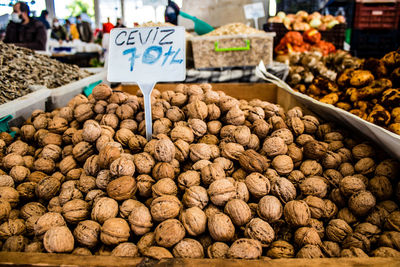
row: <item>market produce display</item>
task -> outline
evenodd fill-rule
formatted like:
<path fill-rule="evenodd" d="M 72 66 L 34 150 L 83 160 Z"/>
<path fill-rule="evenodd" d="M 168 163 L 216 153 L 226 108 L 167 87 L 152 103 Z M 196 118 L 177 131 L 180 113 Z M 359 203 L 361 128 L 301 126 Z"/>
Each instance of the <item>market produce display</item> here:
<path fill-rule="evenodd" d="M 62 63 L 45 55 L 38 54 L 32 50 L 15 46 L 11 44 L 6 44 L 0 41 L 0 105 L 18 98 L 31 92 L 30 86 L 37 85 L 43 85 L 50 89 L 55 88 L 92 75 L 92 74 L 86 71 L 82 70 L 77 66 Z"/>
<path fill-rule="evenodd" d="M 314 12 L 311 14 L 309 14 L 305 11 L 299 11 L 295 14 L 286 14 L 283 12 L 278 12 L 276 16 L 268 19 L 268 22 L 277 23 L 283 23 L 287 29 L 297 31 L 306 31 L 313 28 L 323 31 L 328 30 L 334 27 L 335 25 L 346 22 L 345 17 L 340 15 L 335 17 L 331 15 L 322 15 L 318 12 Z"/>
<path fill-rule="evenodd" d="M 370 256 L 391 257 L 400 256 L 400 212 L 397 204 L 400 200 L 399 163 L 392 159 L 364 140 L 356 140 L 354 135 L 327 122 L 323 122 L 295 107 L 285 112 L 280 106 L 256 99 L 249 101 L 239 100 L 211 88 L 208 84 L 190 86 L 181 84 L 172 91 L 153 91 L 154 138 L 148 143 L 144 137 L 143 99 L 140 93 L 135 96 L 112 90 L 107 85 L 97 85 L 89 97 L 78 95 L 65 107 L 51 112 L 35 111 L 27 122 L 21 126 L 15 139 L 5 133 L 0 134 L 1 162 L 0 189 L 0 245 L 3 251 L 16 251 L 108 255 L 137 257 L 142 256 L 158 259 L 176 257 L 199 258 L 229 258 L 254 259 L 262 257 L 277 258 L 366 257 Z"/>
<path fill-rule="evenodd" d="M 400 81 L 399 77 L 400 69 L 400 55 L 397 51 L 393 51 L 384 56 L 381 60 L 372 58 L 361 61 L 343 53 L 333 55 L 325 59 L 311 54 L 295 55 L 291 58 L 292 67 L 289 82 L 295 90 L 299 91 L 325 103 L 334 105 L 362 118 L 363 119 L 383 127 L 397 134 L 400 134 L 400 89 Z M 339 67 L 338 76 L 336 72 L 323 71 L 319 71 L 312 73 L 312 68 L 310 68 L 310 61 L 314 66 L 318 64 L 322 66 L 326 62 L 330 62 Z"/>
<path fill-rule="evenodd" d="M 231 23 L 220 27 L 204 35 L 205 36 L 218 36 L 231 35 L 246 34 L 250 34 L 265 33 L 264 31 L 258 30 L 242 23 Z"/>
<path fill-rule="evenodd" d="M 302 34 L 295 31 L 291 31 L 285 34 L 285 36 L 281 39 L 279 43 L 275 48 L 275 52 L 279 55 L 286 54 L 290 54 L 294 52 L 319 51 L 325 56 L 336 51 L 335 47 L 332 43 L 321 40 L 321 35 L 316 29 L 311 29 L 306 31 Z"/>

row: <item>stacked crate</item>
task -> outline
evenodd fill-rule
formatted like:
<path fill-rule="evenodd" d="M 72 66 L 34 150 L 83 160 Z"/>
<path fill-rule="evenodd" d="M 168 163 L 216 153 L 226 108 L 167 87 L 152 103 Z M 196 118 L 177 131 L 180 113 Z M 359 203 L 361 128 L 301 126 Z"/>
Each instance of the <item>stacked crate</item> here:
<path fill-rule="evenodd" d="M 351 44 L 354 55 L 360 57 L 380 57 L 392 50 L 396 50 L 399 45 L 398 31 L 400 14 L 400 0 L 357 0 L 356 2 L 353 27 L 352 40 Z"/>

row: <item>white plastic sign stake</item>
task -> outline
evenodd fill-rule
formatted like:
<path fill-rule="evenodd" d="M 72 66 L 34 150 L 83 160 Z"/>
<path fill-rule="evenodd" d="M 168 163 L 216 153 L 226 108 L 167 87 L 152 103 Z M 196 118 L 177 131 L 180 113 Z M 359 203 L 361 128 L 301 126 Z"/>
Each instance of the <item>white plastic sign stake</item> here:
<path fill-rule="evenodd" d="M 157 82 L 166 82 L 181 81 L 185 80 L 186 74 L 185 45 L 185 28 L 179 27 L 163 27 L 125 28 L 119 28 L 111 30 L 110 37 L 108 71 L 108 81 L 112 82 L 131 83 L 137 83 L 144 96 L 146 131 L 146 138 L 150 141 L 152 134 L 151 101 L 151 93 L 154 87 Z"/>
<path fill-rule="evenodd" d="M 258 2 L 256 3 L 248 4 L 243 6 L 245 14 L 246 19 L 253 19 L 255 24 L 255 26 L 258 30 L 259 29 L 258 24 L 258 18 L 265 17 L 265 13 L 263 4 L 262 2 Z"/>

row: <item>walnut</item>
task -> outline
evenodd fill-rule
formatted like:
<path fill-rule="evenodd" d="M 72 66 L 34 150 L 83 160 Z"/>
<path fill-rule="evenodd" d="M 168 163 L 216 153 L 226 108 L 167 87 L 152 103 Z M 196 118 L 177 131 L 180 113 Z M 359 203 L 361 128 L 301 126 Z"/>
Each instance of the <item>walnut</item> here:
<path fill-rule="evenodd" d="M 95 202 L 102 197 L 105 197 L 106 195 L 106 194 L 103 190 L 97 189 L 93 189 L 95 190 L 91 190 L 86 194 L 85 199 L 85 200 L 89 205 L 91 208 Z"/>
<path fill-rule="evenodd" d="M 63 205 L 62 209 L 62 213 L 65 219 L 68 223 L 74 224 L 86 219 L 88 217 L 89 213 L 89 205 L 86 201 L 79 199 L 74 199 L 72 200 L 67 202 Z"/>
<path fill-rule="evenodd" d="M 204 120 L 207 116 L 208 114 L 208 110 L 207 105 L 203 102 L 199 100 L 197 100 L 190 103 L 186 106 L 187 110 L 187 114 L 189 118 Z"/>
<path fill-rule="evenodd" d="M 221 143 L 220 145 L 221 155 L 226 158 L 232 160 L 238 160 L 240 156 L 245 150 L 243 146 L 239 144 L 230 142 L 231 143 Z"/>
<path fill-rule="evenodd" d="M 61 117 L 54 117 L 53 119 L 48 121 L 48 125 L 47 129 L 51 132 L 59 134 L 61 134 L 66 130 L 68 129 L 68 121 L 65 119 Z"/>
<path fill-rule="evenodd" d="M 392 159 L 388 159 L 381 161 L 377 166 L 375 170 L 375 175 L 378 176 L 385 176 L 392 180 L 394 180 L 400 172 L 400 166 L 398 162 L 396 160 Z"/>
<path fill-rule="evenodd" d="M 281 177 L 275 180 L 271 187 L 271 193 L 277 197 L 284 203 L 286 203 L 291 200 L 295 199 L 296 195 L 296 188 L 288 179 Z"/>
<path fill-rule="evenodd" d="M 142 254 L 147 257 L 152 258 L 158 260 L 170 258 L 173 258 L 173 256 L 168 250 L 163 247 L 153 246 L 152 246 L 143 250 Z"/>
<path fill-rule="evenodd" d="M 134 201 L 134 204 L 131 211 L 129 216 L 129 220 L 130 226 L 133 232 L 137 235 L 143 235 L 150 231 L 150 230 L 153 225 L 151 215 L 149 209 L 143 204 L 138 201 Z"/>
<path fill-rule="evenodd" d="M 229 247 L 228 245 L 222 242 L 215 242 L 207 248 L 207 253 L 208 257 L 212 259 L 221 258 L 226 258 Z"/>
<path fill-rule="evenodd" d="M 369 252 L 370 248 L 370 241 L 367 237 L 360 233 L 352 233 L 348 235 L 347 236 L 342 243 L 342 247 L 346 249 L 347 249 L 352 247 L 359 248 L 366 252 Z"/>
<path fill-rule="evenodd" d="M 168 178 L 164 178 L 159 180 L 152 186 L 152 194 L 154 198 L 164 195 L 174 195 L 176 196 L 178 192 L 178 189 L 175 183 L 172 179 Z"/>
<path fill-rule="evenodd" d="M 49 202 L 47 206 L 47 210 L 50 212 L 62 213 L 62 208 L 59 197 L 53 197 Z"/>
<path fill-rule="evenodd" d="M 179 175 L 177 180 L 178 184 L 178 186 L 181 190 L 185 190 L 187 188 L 192 187 L 190 186 L 200 185 L 200 174 L 196 171 L 191 170 L 184 172 Z"/>
<path fill-rule="evenodd" d="M 5 222 L 0 225 L 0 238 L 5 239 L 9 238 L 10 236 L 17 235 L 22 235 L 24 234 L 26 229 L 25 222 L 23 219 L 9 219 L 9 220 Z"/>
<path fill-rule="evenodd" d="M 265 139 L 262 149 L 265 154 L 269 157 L 274 157 L 279 155 L 283 155 L 287 153 L 288 149 L 288 148 L 285 142 L 282 138 L 278 137 L 272 137 Z"/>
<path fill-rule="evenodd" d="M 39 199 L 48 200 L 49 200 L 57 194 L 59 190 L 61 185 L 59 180 L 53 177 L 50 176 L 45 178 L 40 181 L 39 182 L 36 187 L 36 194 Z"/>
<path fill-rule="evenodd" d="M 380 247 L 371 252 L 371 255 L 374 257 L 400 257 L 400 253 L 398 250 L 388 247 Z"/>
<path fill-rule="evenodd" d="M 328 169 L 324 171 L 323 176 L 329 183 L 335 186 L 339 186 L 340 181 L 343 179 L 343 175 L 338 171 L 334 169 Z"/>
<path fill-rule="evenodd" d="M 70 252 L 73 250 L 74 246 L 74 239 L 72 234 L 69 229 L 65 226 L 58 226 L 52 228 L 48 230 L 44 236 L 43 244 L 46 251 L 52 253 L 56 252 L 60 253 L 64 252 Z"/>
<path fill-rule="evenodd" d="M 118 204 L 114 199 L 106 197 L 103 197 L 99 199 L 94 203 L 91 213 L 91 217 L 93 221 L 94 220 L 102 224 L 108 219 L 116 217 L 118 213 Z"/>
<path fill-rule="evenodd" d="M 38 242 L 33 242 L 25 246 L 24 252 L 27 252 L 40 253 L 44 252 L 44 247 L 42 242 L 40 242 L 36 241 Z"/>
<path fill-rule="evenodd" d="M 300 183 L 304 181 L 305 177 L 305 175 L 299 170 L 293 170 L 287 177 L 290 182 L 296 187 L 298 187 Z M 278 178 L 274 178 L 275 181 Z"/>
<path fill-rule="evenodd" d="M 245 236 L 260 241 L 262 245 L 266 247 L 269 246 L 274 239 L 275 237 L 275 233 L 273 229 L 268 222 L 266 222 L 259 218 L 254 218 L 246 225 L 245 232 Z"/>
<path fill-rule="evenodd" d="M 306 202 L 310 209 L 311 215 L 312 218 L 319 219 L 323 217 L 324 216 L 325 208 L 325 204 L 324 200 L 318 197 L 313 196 L 309 195 L 303 200 Z"/>
<path fill-rule="evenodd" d="M 150 211 L 152 216 L 155 221 L 165 221 L 165 220 L 174 218 L 178 216 L 182 207 L 182 205 L 178 198 L 174 196 L 168 195 L 164 195 L 154 199 L 151 203 Z"/>
<path fill-rule="evenodd" d="M 63 226 L 67 225 L 63 217 L 60 213 L 52 212 L 48 212 L 39 217 L 34 226 L 34 231 L 35 235 L 39 237 L 45 234 L 50 228 L 59 226 Z"/>
<path fill-rule="evenodd" d="M 297 258 L 322 258 L 324 257 L 321 250 L 319 246 L 315 245 L 306 245 L 300 249 L 296 255 Z"/>
<path fill-rule="evenodd" d="M 372 244 L 376 244 L 378 240 L 381 233 L 381 231 L 377 226 L 372 224 L 368 222 L 365 222 L 361 223 L 356 226 L 354 231 L 358 233 L 360 233 L 366 236 L 370 240 Z"/>
<path fill-rule="evenodd" d="M 257 211 L 258 215 L 263 219 L 270 223 L 272 223 L 278 221 L 281 217 L 283 213 L 283 208 L 281 203 L 280 202 L 276 197 L 272 196 L 265 196 L 260 199 L 260 200 L 258 204 Z"/>
<path fill-rule="evenodd" d="M 100 224 L 94 221 L 90 220 L 87 220 L 79 222 L 73 233 L 75 238 L 78 243 L 84 246 L 91 247 L 92 247 L 96 246 L 99 240 L 100 231 L 101 227 Z"/>
<path fill-rule="evenodd" d="M 304 150 L 304 156 L 307 158 L 317 160 L 324 158 L 327 152 L 327 147 L 321 142 L 314 140 L 313 140 L 305 143 L 303 148 Z"/>
<path fill-rule="evenodd" d="M 137 189 L 140 196 L 145 197 L 150 197 L 152 193 L 151 187 L 155 182 L 154 178 L 153 180 L 149 175 L 142 174 L 144 175 L 140 175 L 136 178 L 137 180 Z"/>
<path fill-rule="evenodd" d="M 9 170 L 13 168 L 15 166 L 22 166 L 24 165 L 24 161 L 22 156 L 18 154 L 14 153 L 10 153 L 3 157 L 2 161 L 2 165 L 5 169 Z"/>
<path fill-rule="evenodd" d="M 349 207 L 349 208 L 352 212 L 353 213 L 358 216 L 363 216 L 367 215 L 370 210 L 375 206 L 376 202 L 376 200 L 372 193 L 368 191 L 359 191 L 351 196 L 348 203 Z"/>
<path fill-rule="evenodd" d="M 400 246 L 400 232 L 396 231 L 386 231 L 388 232 L 383 232 L 382 235 L 380 235 L 378 242 L 379 246 L 388 247 L 390 247 L 399 250 Z"/>
<path fill-rule="evenodd" d="M 394 230 L 399 231 L 400 227 L 400 211 L 393 211 L 386 219 L 385 228 L 389 230 Z"/>
<path fill-rule="evenodd" d="M 146 174 L 151 173 L 151 170 L 155 164 L 155 162 L 153 158 L 149 153 L 145 152 L 137 154 L 134 155 L 134 164 L 135 162 L 136 171 L 140 174 Z"/>
<path fill-rule="evenodd" d="M 126 242 L 130 236 L 130 231 L 128 223 L 124 220 L 120 218 L 111 218 L 106 220 L 101 228 L 100 237 L 101 241 L 106 245 L 117 245 L 123 242 Z"/>
<path fill-rule="evenodd" d="M 317 176 L 312 176 L 314 177 L 309 177 L 304 180 L 299 186 L 301 191 L 304 195 L 310 195 L 318 197 L 323 198 L 327 195 L 328 190 L 328 186 L 326 182 L 322 178 Z"/>
<path fill-rule="evenodd" d="M 174 256 L 178 258 L 204 258 L 204 250 L 201 244 L 201 243 L 196 240 L 188 238 L 185 238 L 176 244 L 172 251 Z"/>
<path fill-rule="evenodd" d="M 42 216 L 46 211 L 46 209 L 41 203 L 37 202 L 30 202 L 22 206 L 20 211 L 21 213 L 21 217 L 25 220 L 26 220 L 30 217 L 35 216 Z M 6 211 L 6 207 L 4 210 Z"/>
<path fill-rule="evenodd" d="M 289 243 L 285 241 L 281 240 L 277 240 L 272 243 L 269 248 L 266 255 L 271 258 L 275 259 L 280 258 L 293 258 L 295 254 L 295 251 L 293 246 Z"/>
<path fill-rule="evenodd" d="M 355 193 L 366 189 L 366 186 L 364 182 L 360 179 L 354 176 L 347 176 L 342 179 L 339 184 L 340 191 L 344 196 L 348 197 Z"/>
<path fill-rule="evenodd" d="M 234 237 L 235 232 L 235 228 L 230 218 L 226 215 L 222 213 L 216 213 L 210 216 L 208 222 L 208 229 L 211 236 L 214 240 L 219 241 L 231 241 Z"/>
<path fill-rule="evenodd" d="M 378 200 L 386 200 L 392 197 L 393 191 L 392 185 L 389 179 L 384 176 L 376 176 L 370 180 L 369 181 L 368 188 L 374 195 Z"/>
<path fill-rule="evenodd" d="M 27 154 L 28 150 L 28 144 L 20 140 L 16 140 L 16 141 L 12 143 L 8 146 L 6 150 L 7 154 L 14 153 L 23 156 Z"/>
<path fill-rule="evenodd" d="M 36 131 L 35 127 L 32 125 L 27 125 L 29 124 L 21 126 L 21 136 L 23 140 L 29 142 L 27 141 L 32 141 L 34 137 L 34 135 Z"/>
<path fill-rule="evenodd" d="M 190 159 L 194 162 L 196 162 L 200 160 L 209 160 L 211 157 L 211 150 L 209 145 L 204 143 L 199 143 L 197 144 L 191 144 L 189 149 L 190 151 L 190 155 L 189 153 Z"/>
<path fill-rule="evenodd" d="M 249 207 L 245 201 L 238 199 L 233 199 L 229 201 L 228 201 L 226 205 L 225 204 L 224 212 L 229 215 L 229 216 L 234 224 L 238 226 L 241 226 L 249 222 L 251 218 L 251 211 Z"/>
<path fill-rule="evenodd" d="M 245 238 L 242 238 L 237 240 L 233 243 L 229 249 L 227 254 L 229 258 L 248 259 L 256 259 L 261 257 L 262 252 L 262 248 L 261 243 L 257 240 Z"/>
<path fill-rule="evenodd" d="M 16 235 L 18 236 L 12 236 L 7 239 L 4 243 L 2 247 L 2 251 L 7 252 L 23 252 L 26 246 L 27 244 L 28 246 L 29 241 L 27 238 L 21 235 Z"/>
<path fill-rule="evenodd" d="M 319 234 L 318 234 L 317 230 L 312 227 L 300 227 L 295 231 L 294 238 L 295 243 L 297 246 L 302 247 L 306 245 L 321 245 L 322 243 Z"/>
<path fill-rule="evenodd" d="M 49 158 L 53 160 L 54 161 L 58 161 L 62 153 L 62 149 L 58 146 L 53 144 L 49 144 L 44 147 L 43 148 L 40 154 L 41 157 L 45 158 Z"/>
<path fill-rule="evenodd" d="M 262 139 L 266 138 L 271 128 L 270 124 L 269 124 L 264 120 L 262 119 L 258 119 L 254 121 L 252 125 L 252 132 L 257 135 L 260 139 Z"/>
<path fill-rule="evenodd" d="M 245 121 L 245 115 L 243 111 L 237 106 L 234 106 L 227 112 L 225 116 L 227 124 L 236 125 L 236 126 L 241 125 L 243 125 Z"/>
<path fill-rule="evenodd" d="M 284 211 L 283 212 L 285 219 L 289 225 L 294 226 L 292 227 L 306 226 L 311 216 L 310 210 L 306 202 L 297 200 L 292 200 L 287 203 L 284 207 Z"/>
<path fill-rule="evenodd" d="M 13 187 L 14 189 L 15 185 L 14 187 L 14 182 L 13 177 L 12 177 L 8 175 L 0 175 L 0 187 Z"/>
<path fill-rule="evenodd" d="M 269 166 L 269 162 L 267 158 L 261 155 L 254 150 L 250 149 L 251 150 L 246 150 L 239 158 L 239 162 L 243 169 L 244 169 L 249 172 L 257 172 L 261 173 L 265 171 Z"/>
<path fill-rule="evenodd" d="M 374 160 L 371 158 L 361 158 L 354 166 L 354 168 L 356 172 L 361 174 L 366 175 L 370 174 L 374 172 L 376 167 Z"/>
<path fill-rule="evenodd" d="M 192 207 L 185 210 L 183 210 L 180 216 L 180 220 L 184 226 L 189 235 L 196 236 L 197 236 L 205 232 L 206 228 L 207 220 L 207 218 L 204 212 L 198 207 Z"/>
<path fill-rule="evenodd" d="M 223 206 L 230 200 L 235 196 L 236 190 L 235 186 L 234 185 L 230 180 L 226 179 L 218 179 L 211 183 L 207 191 L 209 196 L 212 203 L 218 206 Z"/>
<path fill-rule="evenodd" d="M 111 254 L 112 256 L 123 257 L 139 257 L 139 251 L 137 247 L 134 243 L 128 242 L 123 242 L 125 243 L 121 243 L 112 250 Z"/>
<path fill-rule="evenodd" d="M 227 176 L 225 176 L 225 172 L 223 168 L 220 164 L 216 163 L 213 163 L 208 165 L 201 168 L 201 178 L 202 182 L 206 185 L 210 185 L 213 182 L 219 179 L 223 179 Z M 196 180 L 194 181 L 198 181 L 198 184 L 192 184 L 194 185 L 198 185 L 200 181 L 199 177 L 197 172 L 189 171 L 190 175 L 194 177 L 192 178 Z"/>
<path fill-rule="evenodd" d="M 203 210 L 205 206 L 207 206 L 209 200 L 208 196 L 207 191 L 204 187 L 196 185 L 188 188 L 186 190 L 182 198 L 182 201 L 185 206 L 189 208 L 192 207 L 198 207 Z"/>
<path fill-rule="evenodd" d="M 260 198 L 268 194 L 270 190 L 270 183 L 268 179 L 264 176 L 259 173 L 254 172 L 247 176 L 245 180 L 246 185 L 248 189 L 253 196 L 257 198 Z"/>
<path fill-rule="evenodd" d="M 161 246 L 164 247 L 168 248 L 173 246 L 178 243 L 184 238 L 185 234 L 185 229 L 183 225 L 178 220 L 174 219 L 167 219 L 159 224 L 154 230 L 155 238 L 156 243 Z"/>

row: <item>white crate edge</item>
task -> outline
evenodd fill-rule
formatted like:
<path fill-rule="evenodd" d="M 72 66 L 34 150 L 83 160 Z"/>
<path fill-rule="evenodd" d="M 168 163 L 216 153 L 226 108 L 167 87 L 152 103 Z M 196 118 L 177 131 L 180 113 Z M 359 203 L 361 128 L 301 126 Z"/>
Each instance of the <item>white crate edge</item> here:
<path fill-rule="evenodd" d="M 105 70 L 80 80 L 67 84 L 57 88 L 49 89 L 51 92 L 51 98 L 50 96 L 51 101 L 50 105 L 51 109 L 63 107 L 67 105 L 70 99 L 82 92 L 84 88 L 92 83 L 102 80 L 103 82 L 107 82 L 106 77 L 107 79 L 107 71 Z"/>
<path fill-rule="evenodd" d="M 26 119 L 38 106 L 40 104 L 40 108 L 44 110 L 46 102 L 52 92 L 48 89 L 41 89 L 30 93 L 15 100 L 8 102 L 4 104 L 0 105 L 0 118 L 4 117 L 8 115 L 12 115 L 15 120 L 17 116 L 22 116 Z"/>

